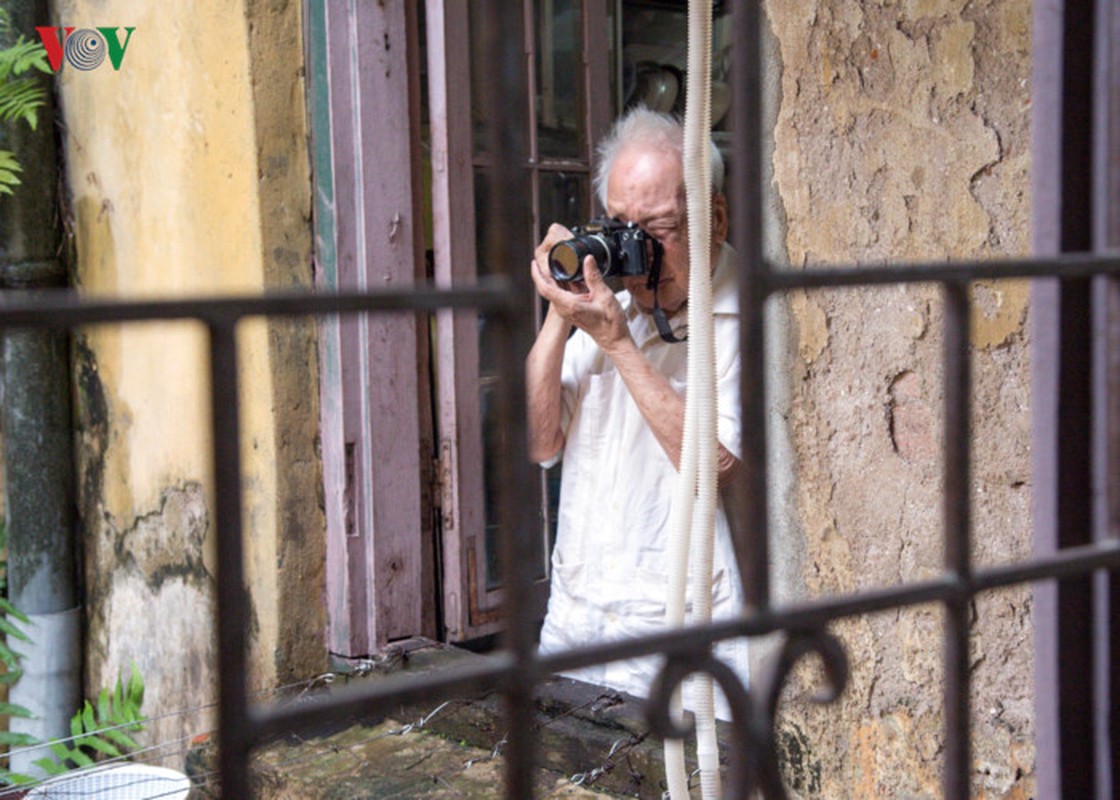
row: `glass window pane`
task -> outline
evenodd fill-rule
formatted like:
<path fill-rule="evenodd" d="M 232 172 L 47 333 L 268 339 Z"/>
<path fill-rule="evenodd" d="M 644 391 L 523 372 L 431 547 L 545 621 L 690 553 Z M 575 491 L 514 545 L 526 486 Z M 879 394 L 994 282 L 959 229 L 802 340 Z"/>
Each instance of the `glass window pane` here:
<path fill-rule="evenodd" d="M 495 471 L 497 454 L 501 452 L 501 437 L 506 429 L 498 413 L 494 396 L 498 367 L 496 360 L 497 349 L 495 338 L 499 333 L 484 315 L 478 315 L 480 412 L 482 419 L 485 520 L 485 584 L 487 591 L 500 588 L 498 549 L 497 485 Z M 488 256 L 488 235 L 494 224 L 498 225 L 501 234 L 520 237 L 525 254 L 525 265 L 527 269 L 535 242 L 531 242 L 527 231 L 514 229 L 490 218 L 487 212 L 492 183 L 490 170 L 484 167 L 474 169 L 474 187 L 476 210 L 476 227 L 477 275 L 482 276 L 491 272 L 492 261 Z M 545 536 L 537 541 L 534 560 L 538 567 L 535 577 L 542 579 L 546 576 L 545 566 L 548 554 Z M 528 203 L 531 190 L 527 176 L 522 192 Z M 524 298 L 527 303 L 534 302 L 534 296 Z M 547 193 L 554 194 L 561 190 L 554 188 Z"/>
<path fill-rule="evenodd" d="M 541 237 L 552 222 L 557 222 L 568 227 L 581 224 L 588 220 L 590 205 L 590 179 L 585 173 L 542 172 L 540 178 L 540 232 Z"/>
<path fill-rule="evenodd" d="M 583 65 L 582 0 L 535 0 L 535 17 L 537 21 L 537 50 L 536 57 L 537 89 L 536 98 L 538 147 L 539 155 L 544 158 L 582 158 L 586 152 L 586 104 L 584 96 L 585 83 Z"/>
<path fill-rule="evenodd" d="M 504 445 L 503 437 L 508 435 L 508 427 L 499 416 L 495 397 L 496 387 L 494 377 L 483 376 L 480 380 L 480 405 L 482 417 L 485 519 L 485 583 L 487 591 L 501 588 L 498 534 L 499 519 L 497 502 L 498 488 L 496 477 L 496 463 Z M 559 484 L 558 468 L 548 473 L 553 476 L 549 489 L 551 497 L 546 510 L 538 495 L 537 502 L 542 522 L 541 535 L 532 539 L 532 561 L 536 567 L 531 576 L 540 580 L 547 576 L 546 565 L 555 536 L 554 531 Z M 549 530 L 544 529 L 543 524 L 546 518 L 549 522 Z M 555 494 L 551 484 L 555 484 Z"/>
<path fill-rule="evenodd" d="M 537 139 L 537 155 L 543 159 L 569 159 L 586 162 L 588 149 L 586 126 L 587 108 L 583 62 L 583 0 L 534 0 Z M 540 210 L 532 228 L 516 229 L 506 221 L 489 219 L 487 202 L 493 187 L 489 165 L 492 154 L 485 153 L 487 125 L 485 92 L 491 83 L 487 68 L 489 62 L 480 29 L 481 3 L 471 0 L 470 9 L 472 112 L 474 138 L 477 275 L 491 274 L 493 262 L 488 251 L 488 235 L 496 224 L 502 236 L 515 236 L 526 254 L 526 267 L 536 243 L 552 221 L 572 226 L 587 222 L 591 207 L 591 180 L 586 172 L 538 170 L 536 174 L 537 197 L 534 203 L 532 173 L 526 170 L 522 194 L 527 204 Z M 485 515 L 485 588 L 499 588 L 494 460 L 503 430 L 502 421 L 497 416 L 493 395 L 496 372 L 494 326 L 479 316 L 479 386 L 483 436 Z M 555 514 L 559 488 L 559 469 L 542 474 L 541 488 L 548 496 L 541 499 L 541 533 L 537 550 L 538 578 L 547 578 L 547 561 L 555 528 Z M 524 302 L 536 302 L 531 295 Z"/>
<path fill-rule="evenodd" d="M 471 0 L 469 6 L 470 72 L 471 98 L 470 96 L 473 139 L 473 150 L 475 154 L 485 153 L 488 148 L 488 140 L 486 122 L 487 90 L 494 82 L 486 67 L 492 61 L 487 58 L 485 37 L 483 35 L 482 21 L 485 15 L 485 10 L 479 0 Z"/>
<path fill-rule="evenodd" d="M 490 222 L 489 206 L 491 191 L 491 174 L 489 169 L 476 167 L 474 171 L 475 231 L 475 237 L 477 258 L 476 263 L 476 274 L 480 277 L 492 273 L 490 266 L 493 262 L 488 253 Z"/>

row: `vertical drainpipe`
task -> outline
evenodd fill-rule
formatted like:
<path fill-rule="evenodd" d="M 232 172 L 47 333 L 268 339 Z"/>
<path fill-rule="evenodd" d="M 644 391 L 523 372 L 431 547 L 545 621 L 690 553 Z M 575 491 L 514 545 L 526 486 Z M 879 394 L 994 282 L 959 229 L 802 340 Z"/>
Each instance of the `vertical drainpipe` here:
<path fill-rule="evenodd" d="M 36 329 L 0 331 L 0 430 L 2 434 L 5 503 L 8 538 L 8 593 L 12 604 L 29 616 L 31 643 L 13 642 L 22 655 L 23 675 L 10 691 L 9 700 L 27 708 L 37 717 L 31 720 L 11 719 L 12 728 L 45 740 L 69 735 L 69 719 L 80 703 L 81 630 L 76 576 L 73 445 L 70 388 L 69 333 Z M 53 103 L 39 110 L 39 127 L 34 132 L 22 123 L 0 127 L 0 148 L 13 151 L 24 170 L 14 195 L 0 197 L 0 290 L 11 299 L 67 285 L 66 269 L 59 258 L 61 232 L 56 194 L 58 183 Z M 8 6 L 13 32 L 34 38 L 36 25 L 50 24 L 47 0 L 0 0 Z M 41 751 L 13 754 L 11 769 L 33 775 L 32 761 L 45 755 Z"/>

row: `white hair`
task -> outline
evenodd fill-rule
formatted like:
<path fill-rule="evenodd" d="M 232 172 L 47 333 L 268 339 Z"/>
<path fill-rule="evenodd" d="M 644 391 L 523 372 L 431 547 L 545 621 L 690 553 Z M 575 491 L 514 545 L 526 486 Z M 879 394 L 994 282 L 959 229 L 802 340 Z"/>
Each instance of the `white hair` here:
<path fill-rule="evenodd" d="M 594 179 L 594 186 L 598 199 L 605 210 L 607 203 L 607 183 L 617 157 L 624 150 L 631 146 L 641 144 L 672 151 L 683 160 L 683 145 L 684 133 L 682 124 L 678 118 L 669 114 L 653 111 L 644 106 L 639 105 L 617 120 L 597 148 L 599 160 Z M 712 193 L 722 193 L 725 172 L 723 158 L 714 142 L 710 143 Z"/>

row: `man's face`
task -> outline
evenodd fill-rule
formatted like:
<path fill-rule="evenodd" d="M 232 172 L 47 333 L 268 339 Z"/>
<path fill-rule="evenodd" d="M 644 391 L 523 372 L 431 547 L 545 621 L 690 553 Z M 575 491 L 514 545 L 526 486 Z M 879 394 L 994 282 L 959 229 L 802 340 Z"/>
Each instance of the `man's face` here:
<path fill-rule="evenodd" d="M 688 296 L 689 276 L 689 246 L 682 162 L 676 153 L 643 145 L 632 145 L 618 155 L 607 181 L 607 213 L 624 221 L 636 223 L 664 246 L 657 300 L 668 317 L 685 307 Z M 647 287 L 647 277 L 623 277 L 624 285 L 641 311 L 648 313 L 653 310 L 654 292 Z M 713 260 L 726 236 L 726 206 L 721 195 L 714 195 L 712 206 L 712 244 Z"/>

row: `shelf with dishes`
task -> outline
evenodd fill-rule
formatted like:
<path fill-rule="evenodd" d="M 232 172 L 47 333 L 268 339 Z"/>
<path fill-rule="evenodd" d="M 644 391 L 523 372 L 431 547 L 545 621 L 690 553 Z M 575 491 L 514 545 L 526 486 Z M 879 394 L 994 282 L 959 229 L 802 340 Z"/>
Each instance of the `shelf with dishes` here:
<path fill-rule="evenodd" d="M 625 0 L 621 3 L 616 48 L 619 92 L 619 108 L 623 110 L 641 104 L 654 110 L 683 115 L 685 106 L 687 71 L 687 3 L 667 0 Z M 712 83 L 712 130 L 720 130 L 729 109 L 731 93 L 728 83 L 730 71 L 729 16 L 723 9 L 723 3 L 716 3 L 713 27 Z"/>

